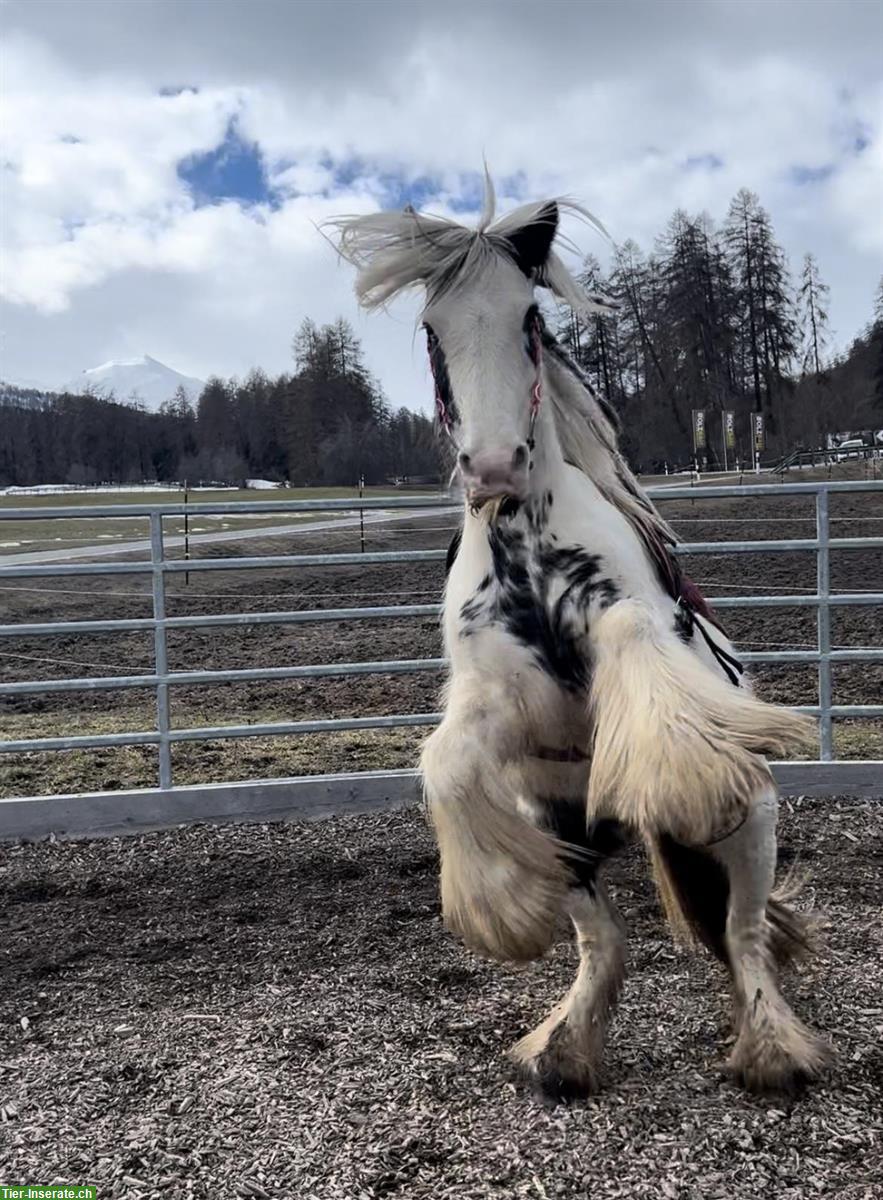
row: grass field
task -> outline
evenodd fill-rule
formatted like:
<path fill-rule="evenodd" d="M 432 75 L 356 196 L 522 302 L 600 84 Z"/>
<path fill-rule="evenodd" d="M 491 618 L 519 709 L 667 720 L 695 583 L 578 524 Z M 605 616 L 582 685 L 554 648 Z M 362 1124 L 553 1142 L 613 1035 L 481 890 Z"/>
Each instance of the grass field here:
<path fill-rule="evenodd" d="M 787 483 L 806 483 L 826 480 L 841 481 L 870 479 L 875 480 L 883 478 L 883 459 L 874 458 L 800 468 L 795 467 L 782 474 L 772 475 L 765 471 L 757 475 L 752 470 L 721 472 L 710 472 L 695 477 L 688 472 L 665 475 L 645 475 L 640 478 L 644 487 L 739 485 Z"/>
<path fill-rule="evenodd" d="M 64 493 L 48 495 L 0 495 L 0 555 L 84 547 L 142 540 L 148 536 L 148 521 L 146 517 L 76 519 L 76 510 L 89 506 L 184 503 L 184 489 L 158 489 L 137 491 Z M 191 515 L 188 520 L 190 535 L 293 525 L 316 520 L 352 516 L 350 512 L 316 510 L 304 513 L 228 513 L 217 515 Z M 189 491 L 189 503 L 210 503 L 232 504 L 256 501 L 358 499 L 358 488 L 332 488 L 283 488 L 271 490 L 227 489 Z M 3 510 L 25 508 L 43 509 L 64 507 L 71 510 L 71 517 L 21 520 L 3 519 Z M 364 489 L 364 497 L 372 500 L 404 495 L 415 496 L 435 493 L 409 489 L 404 493 L 388 487 Z M 164 533 L 169 536 L 184 534 L 184 516 L 164 519 Z"/>
<path fill-rule="evenodd" d="M 76 509 L 92 505 L 175 504 L 184 503 L 184 489 L 164 488 L 154 489 L 70 492 L 40 495 L 0 495 L 0 560 L 5 555 L 101 546 L 104 550 L 111 545 L 145 540 L 148 536 L 148 521 L 143 517 L 76 519 Z M 875 479 L 883 476 L 883 463 L 871 459 L 793 471 L 783 478 L 749 473 L 713 473 L 695 479 L 688 474 L 644 476 L 641 483 L 648 487 L 704 486 L 782 482 L 809 482 L 822 479 Z M 345 518 L 353 513 L 317 510 L 305 513 L 226 514 L 189 516 L 188 533 L 193 536 L 290 526 L 317 520 Z M 359 497 L 357 488 L 331 487 L 326 488 L 232 489 L 189 489 L 190 503 L 237 503 L 243 501 L 353 499 Z M 71 518 L 18 521 L 3 518 L 4 509 L 19 508 L 70 508 Z M 364 496 L 369 499 L 440 494 L 437 489 L 409 489 L 401 491 L 388 487 L 366 487 Z M 166 518 L 163 525 L 166 536 L 182 536 L 186 529 L 183 515 Z"/>
<path fill-rule="evenodd" d="M 157 486 L 128 490 L 91 490 L 45 494 L 0 494 L 0 508 L 69 506 L 74 507 L 121 504 L 183 503 L 186 490 L 176 487 Z M 260 489 L 228 488 L 190 488 L 187 493 L 193 503 L 257 500 L 314 500 L 359 498 L 358 487 L 315 487 Z M 364 489 L 364 497 L 421 494 L 434 489 L 408 488 L 405 492 L 388 486 L 369 486 Z"/>

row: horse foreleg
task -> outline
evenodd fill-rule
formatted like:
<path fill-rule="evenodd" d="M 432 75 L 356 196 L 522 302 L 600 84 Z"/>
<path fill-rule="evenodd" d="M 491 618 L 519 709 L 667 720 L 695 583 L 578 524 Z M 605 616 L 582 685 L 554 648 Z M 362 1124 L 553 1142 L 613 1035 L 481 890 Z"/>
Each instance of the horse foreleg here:
<path fill-rule="evenodd" d="M 571 878 L 554 840 L 518 812 L 518 790 L 511 781 L 528 743 L 528 722 L 515 690 L 487 673 L 456 675 L 450 683 L 445 719 L 425 744 L 421 760 L 425 794 L 440 850 L 442 907 L 446 925 L 475 950 L 501 960 L 527 960 L 540 956 L 547 948 Z"/>
<path fill-rule="evenodd" d="M 610 1014 L 620 994 L 625 968 L 625 942 L 621 918 L 599 883 L 571 889 L 567 899 L 567 910 L 575 929 L 580 959 L 576 979 L 565 997 L 538 1027 L 519 1041 L 510 1051 L 510 1055 L 527 1078 L 551 1098 L 585 1095 L 597 1090 L 605 1035 Z"/>
<path fill-rule="evenodd" d="M 786 934 L 781 917 L 788 911 L 770 899 L 775 872 L 777 799 L 772 785 L 756 797 L 743 824 L 734 833 L 711 847 L 711 853 L 726 868 L 729 884 L 725 939 L 732 975 L 736 1009 L 737 1039 L 727 1064 L 732 1074 L 753 1090 L 786 1089 L 815 1076 L 831 1058 L 831 1048 L 798 1019 L 779 992 L 776 976 L 776 945 Z M 780 916 L 779 925 L 774 924 L 777 912 Z"/>

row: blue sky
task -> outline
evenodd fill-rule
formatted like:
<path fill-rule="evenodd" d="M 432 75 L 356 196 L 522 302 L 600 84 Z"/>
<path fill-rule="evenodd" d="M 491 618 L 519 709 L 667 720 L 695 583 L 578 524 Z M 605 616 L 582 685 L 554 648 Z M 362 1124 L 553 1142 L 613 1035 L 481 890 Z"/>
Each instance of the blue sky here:
<path fill-rule="evenodd" d="M 179 162 L 177 166 L 178 175 L 188 188 L 196 205 L 231 199 L 247 205 L 260 204 L 277 205 L 278 197 L 269 184 L 265 161 L 258 143 L 242 137 L 235 119 L 231 119 L 220 142 L 210 150 L 196 153 Z"/>
<path fill-rule="evenodd" d="M 177 174 L 187 188 L 196 206 L 234 201 L 247 207 L 264 205 L 277 209 L 285 197 L 299 194 L 290 186 L 275 185 L 272 175 L 298 165 L 294 162 L 277 162 L 271 172 L 259 142 L 244 137 L 237 119 L 232 117 L 217 145 L 189 156 L 177 164 Z M 403 208 L 408 204 L 419 210 L 442 201 L 453 213 L 473 214 L 481 208 L 484 185 L 483 172 L 465 169 L 458 173 L 456 192 L 452 193 L 441 176 L 428 174 L 411 175 L 404 167 L 397 169 L 354 156 L 335 161 L 329 155 L 320 158 L 320 165 L 329 172 L 328 185 L 320 190 L 323 196 L 346 195 L 349 189 L 363 179 L 370 178 L 383 208 Z M 517 173 L 499 178 L 498 184 L 504 194 L 520 201 L 529 198 L 525 173 Z M 707 156 L 690 162 L 706 166 Z"/>
<path fill-rule="evenodd" d="M 288 368 L 291 333 L 306 315 L 320 322 L 348 316 L 364 341 L 368 362 L 394 403 L 427 408 L 431 397 L 422 351 L 412 340 L 416 302 L 367 318 L 354 304 L 351 276 L 316 229 L 328 216 L 412 204 L 472 220 L 480 207 L 482 162 L 491 165 L 501 207 L 561 193 L 579 200 L 601 219 L 619 243 L 630 237 L 648 249 L 676 207 L 721 218 L 741 186 L 759 192 L 796 273 L 805 250 L 813 250 L 830 289 L 834 341 L 843 347 L 868 319 L 883 264 L 883 85 L 878 50 L 883 34 L 883 8 L 857 0 L 726 0 L 700 5 L 689 0 L 545 1 L 541 24 L 532 0 L 405 0 L 280 3 L 276 0 L 184 0 L 108 6 L 100 0 L 5 0 L 2 243 L 0 375 L 57 383 L 96 363 L 148 353 L 191 376 Z M 583 252 L 606 256 L 602 239 L 579 227 L 568 231 Z"/>

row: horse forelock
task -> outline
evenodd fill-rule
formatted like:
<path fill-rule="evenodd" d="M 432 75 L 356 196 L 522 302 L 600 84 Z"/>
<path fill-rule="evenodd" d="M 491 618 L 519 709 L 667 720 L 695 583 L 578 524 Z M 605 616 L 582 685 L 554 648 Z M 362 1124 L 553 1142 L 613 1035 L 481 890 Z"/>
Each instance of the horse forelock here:
<path fill-rule="evenodd" d="M 413 208 L 332 219 L 326 225 L 335 232 L 339 254 L 357 268 L 356 293 L 365 308 L 378 308 L 404 291 L 421 287 L 429 300 L 437 302 L 446 293 L 478 281 L 490 264 L 499 259 L 517 263 L 516 240 L 529 226 L 553 226 L 549 242 L 563 243 L 557 227 L 560 213 L 573 215 L 609 237 L 600 220 L 580 205 L 564 197 L 527 203 L 496 219 L 493 185 L 487 176 L 484 205 L 477 227 L 469 228 L 448 217 L 417 212 Z M 615 306 L 603 296 L 586 294 L 560 258 L 550 249 L 545 262 L 533 273 L 533 282 L 546 288 L 577 312 L 605 311 Z"/>

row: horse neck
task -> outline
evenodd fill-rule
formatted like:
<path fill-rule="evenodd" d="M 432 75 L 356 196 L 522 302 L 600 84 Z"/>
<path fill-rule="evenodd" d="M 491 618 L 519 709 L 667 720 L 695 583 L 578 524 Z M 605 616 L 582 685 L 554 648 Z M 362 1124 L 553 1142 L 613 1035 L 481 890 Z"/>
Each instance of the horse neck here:
<path fill-rule="evenodd" d="M 556 484 L 566 469 L 566 463 L 552 408 L 549 403 L 542 403 L 537 418 L 534 434 L 534 444 L 531 452 L 530 491 L 533 496 L 541 496 L 548 490 L 554 490 Z"/>
<path fill-rule="evenodd" d="M 555 454 L 562 464 L 569 461 L 581 472 L 593 496 L 598 497 L 623 517 L 642 546 L 665 588 L 672 594 L 680 593 L 680 571 L 669 549 L 677 540 L 673 532 L 655 508 L 620 455 L 613 421 L 581 372 L 561 351 L 548 355 L 545 376 L 548 382 L 550 424 L 561 427 L 554 430 Z"/>
<path fill-rule="evenodd" d="M 616 417 L 596 394 L 580 369 L 556 343 L 544 362 L 544 377 L 547 382 L 549 407 L 553 412 L 558 453 L 580 470 L 603 497 L 632 521 L 644 526 L 651 524 L 664 542 L 675 542 L 674 535 L 652 504 L 620 453 L 616 433 Z"/>

